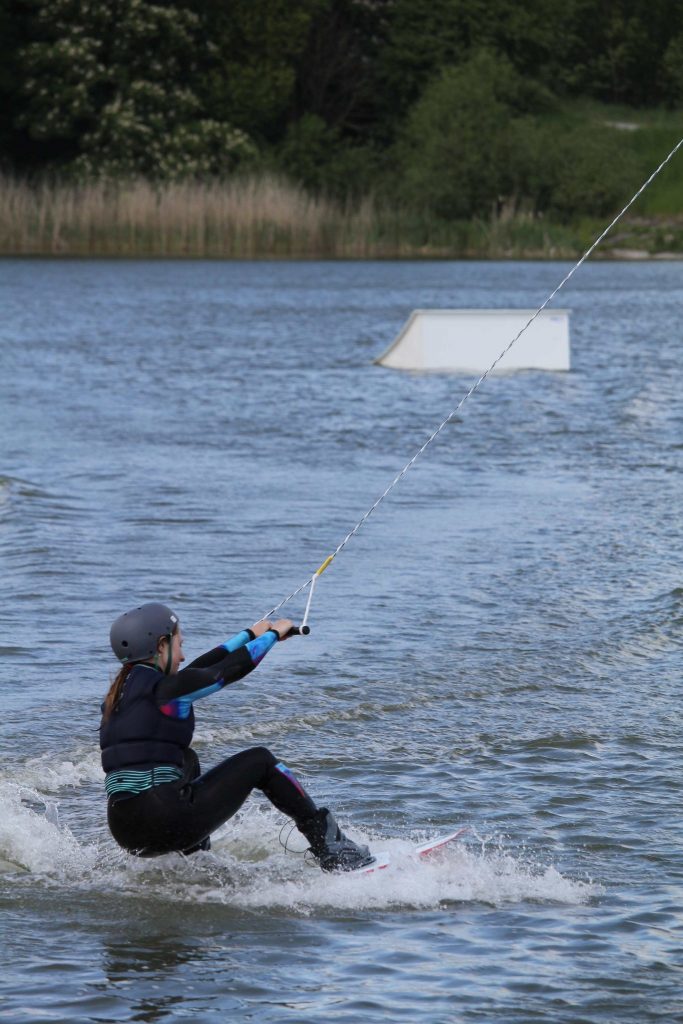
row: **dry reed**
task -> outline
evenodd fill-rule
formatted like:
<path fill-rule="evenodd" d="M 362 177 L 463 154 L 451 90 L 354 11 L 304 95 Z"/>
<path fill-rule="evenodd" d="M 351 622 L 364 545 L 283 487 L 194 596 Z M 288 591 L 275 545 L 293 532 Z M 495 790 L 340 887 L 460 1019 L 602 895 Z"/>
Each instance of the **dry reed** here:
<path fill-rule="evenodd" d="M 86 184 L 44 182 L 34 185 L 5 176 L 0 178 L 0 253 L 8 255 L 243 257 L 272 256 L 360 257 L 381 254 L 382 244 L 374 238 L 377 217 L 370 200 L 351 207 L 311 195 L 292 184 L 267 174 L 224 182 L 155 185 L 142 179 L 120 184 L 101 182 Z"/>
<path fill-rule="evenodd" d="M 550 256 L 572 255 L 577 247 L 565 230 L 561 236 L 526 223 L 435 223 L 413 212 L 380 207 L 369 198 L 355 204 L 344 204 L 306 193 L 303 189 L 274 175 L 260 174 L 221 182 L 157 184 L 144 180 L 116 183 L 28 182 L 0 175 L 0 255 L 258 258 L 342 258 Z"/>

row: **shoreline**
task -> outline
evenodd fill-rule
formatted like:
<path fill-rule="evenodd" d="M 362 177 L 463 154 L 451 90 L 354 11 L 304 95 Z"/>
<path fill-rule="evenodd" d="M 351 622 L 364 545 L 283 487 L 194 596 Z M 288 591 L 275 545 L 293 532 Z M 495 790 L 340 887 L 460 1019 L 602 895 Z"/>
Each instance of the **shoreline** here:
<path fill-rule="evenodd" d="M 0 175 L 0 258 L 272 260 L 509 261 L 514 260 L 557 261 L 578 259 L 602 232 L 610 218 L 578 217 L 570 223 L 559 223 L 525 212 L 485 219 L 443 221 L 412 208 L 392 208 L 370 196 L 353 204 L 313 195 L 291 182 L 269 175 L 216 182 L 157 185 L 143 179 L 117 183 L 29 183 Z M 626 216 L 595 253 L 596 259 L 622 261 L 683 259 L 683 216 L 676 214 Z"/>
<path fill-rule="evenodd" d="M 227 262 L 271 263 L 324 262 L 394 262 L 398 263 L 419 262 L 537 262 L 552 263 L 569 262 L 579 257 L 582 253 L 547 255 L 536 253 L 518 253 L 511 255 L 472 253 L 467 254 L 457 253 L 450 254 L 424 253 L 392 255 L 375 255 L 351 256 L 308 253 L 287 255 L 261 253 L 250 255 L 230 255 L 145 252 L 135 253 L 95 252 L 62 252 L 46 251 L 24 252 L 0 251 L 0 262 L 17 260 L 29 262 L 43 260 L 71 262 L 87 261 L 138 262 Z M 683 253 L 671 252 L 650 253 L 644 250 L 608 250 L 592 254 L 590 262 L 683 262 Z"/>

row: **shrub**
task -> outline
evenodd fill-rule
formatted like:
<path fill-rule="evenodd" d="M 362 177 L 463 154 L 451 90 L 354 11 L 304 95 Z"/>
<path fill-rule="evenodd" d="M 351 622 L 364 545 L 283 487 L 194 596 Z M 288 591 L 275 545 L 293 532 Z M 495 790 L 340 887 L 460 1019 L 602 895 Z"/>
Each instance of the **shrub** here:
<path fill-rule="evenodd" d="M 638 173 L 632 152 L 624 146 L 623 133 L 598 122 L 547 115 L 553 103 L 543 89 L 519 76 L 507 59 L 482 51 L 461 67 L 449 69 L 430 85 L 412 111 L 395 151 L 398 168 L 396 192 L 405 203 L 425 208 L 435 216 L 449 220 L 513 213 L 551 214 L 564 222 L 576 216 L 604 216 L 628 198 L 637 183 Z"/>
<path fill-rule="evenodd" d="M 550 106 L 548 96 L 540 87 L 523 79 L 507 59 L 487 51 L 480 51 L 465 64 L 447 69 L 431 84 L 411 111 L 395 151 L 399 179 L 398 192 L 407 203 L 425 206 L 436 215 L 449 219 L 486 215 L 514 194 L 516 185 L 515 150 L 516 142 L 515 119 L 531 110 L 542 110 Z"/>

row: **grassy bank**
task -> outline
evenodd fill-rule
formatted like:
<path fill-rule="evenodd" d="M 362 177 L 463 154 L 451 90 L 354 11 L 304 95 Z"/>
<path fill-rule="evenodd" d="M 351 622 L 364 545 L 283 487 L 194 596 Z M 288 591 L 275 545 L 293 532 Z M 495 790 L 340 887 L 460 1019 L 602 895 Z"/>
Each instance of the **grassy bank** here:
<path fill-rule="evenodd" d="M 223 183 L 154 185 L 142 180 L 114 186 L 98 183 L 84 185 L 45 183 L 34 186 L 8 178 L 0 179 L 0 255 L 253 258 L 260 257 L 363 258 L 533 255 L 554 256 L 572 255 L 580 244 L 580 233 L 530 220 L 440 223 L 415 214 L 380 207 L 370 199 L 350 207 L 311 195 L 289 182 L 263 175 Z"/>
<path fill-rule="evenodd" d="M 603 228 L 605 223 L 585 219 L 569 226 L 527 216 L 445 223 L 412 211 L 392 209 L 368 199 L 351 207 L 311 195 L 289 182 L 262 174 L 222 183 L 157 185 L 141 180 L 118 185 L 49 183 L 33 185 L 7 177 L 0 178 L 0 255 L 155 257 L 266 258 L 566 258 L 579 256 Z M 647 197 L 656 209 L 639 206 L 637 215 L 622 223 L 601 249 L 601 256 L 683 254 L 683 216 L 669 212 L 660 196 Z M 667 180 L 662 184 L 671 192 L 673 187 Z"/>

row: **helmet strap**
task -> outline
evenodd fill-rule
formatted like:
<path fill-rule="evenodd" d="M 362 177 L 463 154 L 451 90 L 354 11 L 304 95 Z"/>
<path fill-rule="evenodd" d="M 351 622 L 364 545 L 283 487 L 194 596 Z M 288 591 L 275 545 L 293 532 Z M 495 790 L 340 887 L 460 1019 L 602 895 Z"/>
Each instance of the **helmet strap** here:
<path fill-rule="evenodd" d="M 167 654 L 166 665 L 164 669 L 164 674 L 168 676 L 171 672 L 172 662 L 172 650 L 173 636 L 174 635 L 170 634 L 166 637 L 168 646 Z"/>
<path fill-rule="evenodd" d="M 172 648 L 173 634 L 167 634 L 169 635 L 160 638 L 167 641 L 167 652 L 166 663 L 163 672 L 166 675 L 171 674 L 172 662 L 173 655 L 172 652 Z M 155 670 L 160 670 L 159 655 L 158 649 L 154 656 L 153 666 Z"/>

